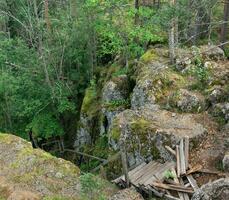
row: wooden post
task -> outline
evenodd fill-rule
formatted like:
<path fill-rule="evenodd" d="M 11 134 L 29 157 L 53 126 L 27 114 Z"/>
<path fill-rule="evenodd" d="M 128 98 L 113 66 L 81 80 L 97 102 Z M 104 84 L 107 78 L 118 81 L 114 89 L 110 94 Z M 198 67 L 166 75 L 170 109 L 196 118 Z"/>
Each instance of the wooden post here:
<path fill-rule="evenodd" d="M 126 150 L 124 145 L 122 145 L 121 154 L 122 166 L 123 172 L 125 177 L 126 187 L 129 187 L 130 185 L 129 177 L 128 172 L 127 157 Z"/>
<path fill-rule="evenodd" d="M 186 172 L 185 162 L 184 147 L 184 139 L 182 138 L 180 142 L 180 150 L 179 148 L 180 152 L 180 161 L 181 175 L 184 175 Z"/>
<path fill-rule="evenodd" d="M 180 164 L 180 155 L 179 151 L 180 153 L 179 147 L 180 146 L 176 145 L 176 157 L 177 171 L 177 176 L 180 177 L 180 169 L 181 171 Z"/>
<path fill-rule="evenodd" d="M 185 161 L 185 165 L 187 171 L 189 167 L 189 137 L 186 136 L 185 139 L 184 147 Z"/>

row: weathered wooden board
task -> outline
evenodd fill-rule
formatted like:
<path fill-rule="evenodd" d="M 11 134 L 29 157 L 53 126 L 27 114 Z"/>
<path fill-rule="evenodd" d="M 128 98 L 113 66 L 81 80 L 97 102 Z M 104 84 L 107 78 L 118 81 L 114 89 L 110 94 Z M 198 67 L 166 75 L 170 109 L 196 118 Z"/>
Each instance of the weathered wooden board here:
<path fill-rule="evenodd" d="M 196 181 L 193 177 L 192 175 L 188 175 L 187 178 L 189 182 L 194 190 L 195 191 L 199 189 L 199 188 Z"/>

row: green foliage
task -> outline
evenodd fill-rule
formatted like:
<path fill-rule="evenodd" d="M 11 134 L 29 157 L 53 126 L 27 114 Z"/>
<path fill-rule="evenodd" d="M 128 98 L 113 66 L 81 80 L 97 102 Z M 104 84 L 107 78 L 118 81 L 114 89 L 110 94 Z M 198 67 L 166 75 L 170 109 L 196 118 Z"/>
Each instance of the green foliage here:
<path fill-rule="evenodd" d="M 197 82 L 191 86 L 193 88 L 191 89 L 196 89 L 203 90 L 208 86 L 211 75 L 210 70 L 204 66 L 203 60 L 201 56 L 200 51 L 197 47 L 193 47 L 193 52 L 195 56 L 194 59 L 194 66 L 189 69 L 187 73 L 188 74 L 196 78 L 197 80 Z"/>
<path fill-rule="evenodd" d="M 64 132 L 62 128 L 56 119 L 49 113 L 45 114 L 40 114 L 34 117 L 32 122 L 28 125 L 28 128 L 31 128 L 33 133 L 35 137 L 38 137 L 47 139 L 55 136 L 59 136 L 63 135 Z"/>
<path fill-rule="evenodd" d="M 130 107 L 130 99 L 122 99 L 120 100 L 113 100 L 109 102 L 105 103 L 105 104 L 104 106 L 112 110 L 113 109 L 120 108 L 118 107 L 126 108 Z"/>
<path fill-rule="evenodd" d="M 163 176 L 167 179 L 174 179 L 176 176 L 172 171 L 168 170 L 164 172 Z"/>
<path fill-rule="evenodd" d="M 106 199 L 104 195 L 100 190 L 105 186 L 103 181 L 98 178 L 94 175 L 89 173 L 85 174 L 80 176 L 81 189 L 81 193 L 82 199 L 100 200 L 104 200 Z"/>

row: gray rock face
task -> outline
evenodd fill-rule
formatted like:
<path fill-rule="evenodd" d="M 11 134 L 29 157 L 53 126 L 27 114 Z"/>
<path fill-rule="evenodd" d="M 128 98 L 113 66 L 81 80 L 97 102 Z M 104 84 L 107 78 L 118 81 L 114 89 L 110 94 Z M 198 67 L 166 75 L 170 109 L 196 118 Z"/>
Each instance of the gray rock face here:
<path fill-rule="evenodd" d="M 153 159 L 162 158 L 165 160 L 172 160 L 173 158 L 167 151 L 164 146 L 167 145 L 174 147 L 178 143 L 180 139 L 186 136 L 190 137 L 190 143 L 192 147 L 198 143 L 205 135 L 206 131 L 203 126 L 195 121 L 195 116 L 191 114 L 176 114 L 163 110 L 150 110 L 147 108 L 142 108 L 142 110 L 126 110 L 115 117 L 111 126 L 110 132 L 110 137 L 111 145 L 117 145 L 114 147 L 118 148 L 119 144 L 120 138 L 124 138 L 126 141 L 127 148 L 129 152 L 134 152 L 134 155 L 140 155 L 135 157 L 137 158 L 141 157 L 147 159 Z"/>
<path fill-rule="evenodd" d="M 155 104 L 156 99 L 155 95 L 157 95 L 158 91 L 160 91 L 163 86 L 163 84 L 162 79 L 166 77 L 162 77 L 163 71 L 166 67 L 166 66 L 161 63 L 157 61 L 154 62 L 149 65 L 146 65 L 137 71 L 137 75 L 138 77 L 136 81 L 136 85 L 133 91 L 131 102 L 131 108 L 134 109 L 138 109 L 141 107 L 145 106 L 150 107 Z"/>
<path fill-rule="evenodd" d="M 175 106 L 180 110 L 184 112 L 198 112 L 204 110 L 205 106 L 205 101 L 203 96 L 197 93 L 190 91 L 189 91 L 185 89 L 181 89 L 175 93 L 171 95 L 170 99 L 171 103 Z"/>
<path fill-rule="evenodd" d="M 229 194 L 229 178 L 225 178 L 227 179 L 220 179 L 202 186 L 200 189 L 195 192 L 191 200 L 228 200 Z"/>
<path fill-rule="evenodd" d="M 84 114 L 81 114 L 80 121 L 80 127 L 78 128 L 74 144 L 74 148 L 77 150 L 78 150 L 82 147 L 87 144 L 90 144 L 91 142 L 91 137 L 89 129 L 90 129 L 91 125 L 91 121 L 89 117 L 88 116 L 84 116 Z"/>
<path fill-rule="evenodd" d="M 126 75 L 124 75 L 120 76 L 115 78 L 117 79 L 113 80 L 112 80 L 106 83 L 103 89 L 102 100 L 102 101 L 104 105 L 102 109 L 102 112 L 105 117 L 107 121 L 107 127 L 105 127 L 102 129 L 106 132 L 108 130 L 109 130 L 111 124 L 114 117 L 125 109 L 125 104 L 127 100 L 128 94 L 128 79 Z M 102 131 L 101 134 L 103 134 Z"/>
<path fill-rule="evenodd" d="M 200 51 L 205 59 L 219 60 L 223 60 L 225 59 L 225 55 L 223 50 L 220 48 L 216 46 L 212 45 L 204 45 L 206 46 L 201 46 L 200 49 Z"/>
<path fill-rule="evenodd" d="M 106 83 L 103 89 L 103 93 L 102 96 L 103 102 L 107 102 L 125 99 L 128 95 L 128 79 L 126 75 L 123 75 L 118 77 L 114 80 L 112 80 Z"/>
<path fill-rule="evenodd" d="M 191 61 L 192 56 L 191 52 L 189 50 L 181 49 L 177 49 L 176 52 L 176 69 L 179 71 L 183 71 L 185 69 L 190 67 L 192 63 L 192 59 Z"/>
<path fill-rule="evenodd" d="M 229 103 L 227 102 L 225 103 L 219 103 L 214 105 L 212 109 L 212 114 L 217 117 L 223 117 L 221 118 L 225 119 L 226 122 L 228 122 L 229 118 Z"/>
<path fill-rule="evenodd" d="M 229 172 L 229 152 L 227 152 L 224 157 L 223 160 L 223 166 L 224 170 Z"/>
<path fill-rule="evenodd" d="M 225 97 L 226 93 L 220 86 L 218 87 L 217 87 L 214 89 L 213 90 L 210 94 L 208 98 L 211 103 L 211 104 L 215 104 L 221 102 Z"/>

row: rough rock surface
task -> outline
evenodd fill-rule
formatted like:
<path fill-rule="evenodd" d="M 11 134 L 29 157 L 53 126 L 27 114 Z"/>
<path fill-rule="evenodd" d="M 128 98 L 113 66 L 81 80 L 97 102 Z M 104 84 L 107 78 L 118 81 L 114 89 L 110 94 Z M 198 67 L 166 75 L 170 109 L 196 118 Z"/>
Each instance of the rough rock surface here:
<path fill-rule="evenodd" d="M 227 89 L 225 89 L 220 86 L 215 86 L 215 88 L 213 88 L 208 97 L 209 102 L 213 105 L 221 102 L 227 99 L 228 97 L 228 92 L 225 90 Z"/>
<path fill-rule="evenodd" d="M 0 134 L 0 170 L 1 168 L 0 177 L 0 199 L 17 200 L 27 199 L 38 200 L 45 198 L 50 199 L 64 199 L 68 200 L 81 199 L 81 183 L 79 178 L 80 172 L 76 166 L 68 161 L 54 157 L 47 153 L 41 150 L 32 148 L 31 144 L 24 140 L 12 135 Z M 99 193 L 110 196 L 116 192 L 116 189 L 107 183 Z M 105 193 L 109 190 L 109 194 Z"/>
<path fill-rule="evenodd" d="M 90 131 L 91 121 L 90 117 L 89 117 L 83 113 L 82 113 L 80 117 L 80 125 L 77 131 L 76 138 L 75 137 L 74 147 L 78 150 L 85 145 L 90 144 L 91 142 L 91 138 Z"/>
<path fill-rule="evenodd" d="M 190 138 L 191 144 L 193 146 L 199 143 L 204 136 L 206 132 L 205 128 L 202 125 L 195 121 L 194 115 L 190 114 L 178 114 L 156 108 L 154 110 L 146 108 L 142 108 L 142 110 L 126 110 L 115 117 L 112 124 L 110 134 L 110 138 L 111 144 L 114 148 L 118 148 L 119 144 L 120 138 L 126 138 L 126 144 L 130 152 L 134 152 L 134 154 L 146 158 L 151 155 L 151 159 L 163 158 L 166 160 L 170 160 L 173 158 L 171 156 L 163 146 L 168 145 L 174 147 L 182 137 L 187 136 Z"/>
<path fill-rule="evenodd" d="M 200 94 L 195 92 L 189 91 L 186 89 L 180 89 L 172 94 L 169 98 L 171 105 L 177 107 L 180 111 L 187 112 L 199 112 L 204 110 L 205 106 L 205 101 L 204 97 Z"/>
<path fill-rule="evenodd" d="M 226 179 L 220 179 L 202 186 L 200 189 L 195 192 L 192 198 L 192 200 L 228 200 L 229 194 L 229 178 L 224 178 Z"/>
<path fill-rule="evenodd" d="M 229 172 L 229 152 L 226 152 L 226 153 L 223 159 L 223 167 L 225 171 Z"/>
<path fill-rule="evenodd" d="M 125 189 L 120 191 L 112 197 L 108 199 L 110 200 L 143 200 L 143 197 L 133 189 L 131 188 L 129 189 Z"/>
<path fill-rule="evenodd" d="M 116 115 L 124 110 L 125 110 L 125 104 L 127 100 L 128 96 L 128 91 L 129 93 L 128 86 L 128 79 L 126 75 L 122 75 L 117 77 L 116 77 L 106 83 L 103 89 L 102 98 L 103 105 L 102 112 L 104 115 L 107 121 L 107 127 L 104 127 L 105 132 L 107 130 L 108 130 L 111 124 L 113 119 Z"/>
<path fill-rule="evenodd" d="M 223 103 L 219 103 L 214 105 L 212 109 L 212 114 L 217 117 L 223 118 L 227 123 L 229 119 L 229 103 L 227 102 Z"/>
<path fill-rule="evenodd" d="M 221 60 L 225 59 L 225 55 L 223 50 L 220 48 L 216 46 L 212 45 L 205 45 L 200 47 L 200 51 L 205 59 L 218 60 L 216 61 Z"/>

